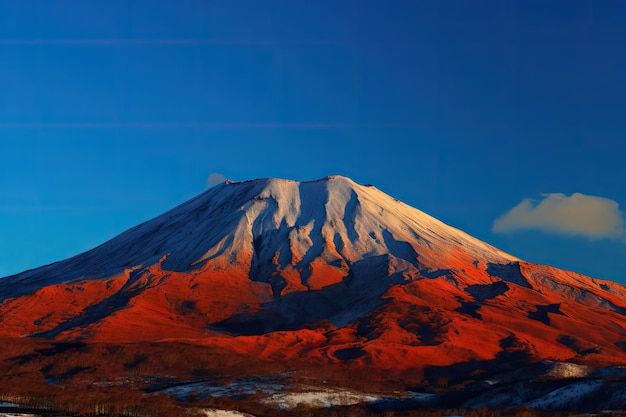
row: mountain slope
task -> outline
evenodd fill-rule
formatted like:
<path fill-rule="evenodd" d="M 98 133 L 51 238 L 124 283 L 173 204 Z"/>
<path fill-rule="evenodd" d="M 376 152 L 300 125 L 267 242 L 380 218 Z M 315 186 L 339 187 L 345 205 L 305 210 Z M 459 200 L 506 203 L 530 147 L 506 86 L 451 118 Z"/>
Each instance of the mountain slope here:
<path fill-rule="evenodd" d="M 164 214 L 130 230 L 92 250 L 69 259 L 0 280 L 0 337 L 18 340 L 94 343 L 168 343 L 179 342 L 283 364 L 289 368 L 312 367 L 376 371 L 379 377 L 437 385 L 444 381 L 470 379 L 543 360 L 572 361 L 593 367 L 626 364 L 626 287 L 546 266 L 524 262 L 391 197 L 372 186 L 361 186 L 346 178 L 335 176 L 308 182 L 272 179 L 221 184 Z"/>
<path fill-rule="evenodd" d="M 163 269 L 175 271 L 189 271 L 210 260 L 225 260 L 228 267 L 233 264 L 251 267 L 251 274 L 263 274 L 265 267 L 254 269 L 257 264 L 271 263 L 284 268 L 291 263 L 306 268 L 317 258 L 329 262 L 339 261 L 353 263 L 368 257 L 389 253 L 416 262 L 414 251 L 426 246 L 434 251 L 445 252 L 462 245 L 470 256 L 495 261 L 515 260 L 515 258 L 392 198 L 371 186 L 361 186 L 346 177 L 333 176 L 322 180 L 300 183 L 288 180 L 267 179 L 237 183 L 227 182 L 211 189 L 165 214 L 132 229 L 94 249 L 70 259 L 6 278 L 3 282 L 21 284 L 14 291 L 25 293 L 40 285 L 54 284 L 78 277 L 95 278 L 117 274 L 130 267 L 154 264 L 164 256 Z M 279 260 L 271 260 L 277 252 L 281 255 Z"/>

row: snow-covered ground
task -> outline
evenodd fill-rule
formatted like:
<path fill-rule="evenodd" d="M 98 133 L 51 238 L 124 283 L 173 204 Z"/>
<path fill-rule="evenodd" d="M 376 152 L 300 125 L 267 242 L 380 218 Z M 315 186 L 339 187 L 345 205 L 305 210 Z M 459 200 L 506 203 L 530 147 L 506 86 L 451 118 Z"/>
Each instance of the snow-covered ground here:
<path fill-rule="evenodd" d="M 206 409 L 202 412 L 208 417 L 254 417 L 253 415 L 237 411 L 225 410 L 210 409 Z"/>
<path fill-rule="evenodd" d="M 36 415 L 34 414 L 24 414 L 4 413 L 0 413 L 0 417 L 33 417 Z"/>
<path fill-rule="evenodd" d="M 0 417 L 36 417 L 38 416 L 34 414 L 14 413 L 6 413 L 0 412 Z M 0 401 L 0 407 L 6 408 L 7 407 L 16 407 L 14 408 L 20 407 L 20 405 L 15 403 Z"/>
<path fill-rule="evenodd" d="M 40 417 L 40 415 L 38 414 L 18 413 L 6 413 L 0 412 L 0 417 Z M 16 405 L 14 404 L 4 403 L 0 403 L 1 408 L 2 407 L 12 407 Z M 1 404 L 5 404 L 5 405 L 3 405 Z M 6 404 L 10 404 L 8 405 L 6 405 Z"/>
<path fill-rule="evenodd" d="M 39 415 L 37 414 L 32 414 L 14 413 L 0 413 L 0 417 L 39 417 Z"/>
<path fill-rule="evenodd" d="M 281 392 L 287 385 L 270 376 L 269 377 L 247 378 L 237 380 L 227 384 L 222 384 L 217 381 L 206 381 L 180 385 L 163 390 L 162 392 L 171 397 L 184 400 L 192 394 L 197 395 L 203 399 L 209 396 L 216 397 L 237 397 L 257 394 L 259 393 L 269 395 Z"/>
<path fill-rule="evenodd" d="M 379 401 L 380 397 L 353 391 L 337 389 L 333 390 L 331 389 L 321 390 L 313 388 L 311 390 L 296 392 L 289 392 L 274 394 L 266 398 L 264 402 L 278 408 L 288 410 L 301 405 L 305 405 L 311 407 L 317 407 L 321 408 L 342 405 L 349 405 Z"/>
<path fill-rule="evenodd" d="M 546 395 L 532 401 L 527 404 L 528 407 L 539 409 L 556 409 L 563 408 L 572 403 L 576 400 L 583 396 L 589 395 L 601 388 L 604 385 L 602 380 L 586 380 L 571 384 L 553 391 Z"/>
<path fill-rule="evenodd" d="M 355 391 L 338 388 L 310 386 L 291 386 L 285 382 L 280 382 L 278 378 L 248 378 L 221 385 L 215 381 L 200 382 L 172 387 L 163 391 L 166 395 L 183 400 L 193 394 L 202 397 L 220 397 L 224 396 L 233 397 L 261 394 L 265 396 L 264 403 L 283 409 L 290 409 L 298 405 L 305 405 L 313 407 L 329 407 L 339 405 L 348 405 L 378 401 L 381 397 Z M 211 412 L 224 412 L 221 410 L 211 410 Z"/>
<path fill-rule="evenodd" d="M 19 414 L 13 413 L 0 413 L 0 417 L 35 417 L 36 415 L 31 414 L 27 414 L 17 413 Z"/>
<path fill-rule="evenodd" d="M 171 397 L 184 400 L 193 394 L 203 398 L 210 397 L 237 397 L 261 394 L 264 398 L 263 402 L 273 407 L 288 410 L 300 405 L 323 408 L 342 405 L 349 405 L 374 402 L 384 399 L 379 396 L 352 390 L 324 386 L 292 385 L 278 376 L 270 376 L 242 379 L 225 384 L 221 384 L 217 381 L 198 382 L 169 388 L 161 392 Z M 241 414 L 223 414 L 232 412 L 221 410 L 205 410 L 207 415 L 223 417 L 232 416 L 241 416 Z M 430 398 L 431 394 L 405 393 L 398 393 L 398 398 Z"/>

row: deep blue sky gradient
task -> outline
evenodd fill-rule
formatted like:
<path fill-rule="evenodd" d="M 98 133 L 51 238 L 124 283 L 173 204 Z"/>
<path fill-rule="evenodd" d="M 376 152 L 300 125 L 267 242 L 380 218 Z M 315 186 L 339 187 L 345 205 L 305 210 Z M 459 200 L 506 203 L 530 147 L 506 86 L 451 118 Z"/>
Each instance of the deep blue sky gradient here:
<path fill-rule="evenodd" d="M 491 232 L 492 221 L 525 198 L 549 192 L 582 193 L 610 198 L 625 206 L 626 99 L 626 3 L 619 1 L 463 1 L 333 0 L 123 1 L 1 0 L 0 5 L 0 277 L 72 256 L 168 209 L 206 189 L 209 174 L 217 172 L 237 181 L 266 176 L 309 180 L 332 174 L 346 174 L 361 183 L 371 183 L 392 195 L 523 259 L 557 266 L 626 283 L 625 242 L 547 236 L 538 231 L 497 236 Z"/>

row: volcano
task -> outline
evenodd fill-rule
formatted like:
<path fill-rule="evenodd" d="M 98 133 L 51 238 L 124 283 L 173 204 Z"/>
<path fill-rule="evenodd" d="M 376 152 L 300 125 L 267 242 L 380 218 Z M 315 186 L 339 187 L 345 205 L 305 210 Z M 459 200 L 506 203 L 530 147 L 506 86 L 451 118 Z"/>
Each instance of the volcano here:
<path fill-rule="evenodd" d="M 89 251 L 66 260 L 0 279 L 0 338 L 7 347 L 2 355 L 3 387 L 20 385 L 15 381 L 40 381 L 45 387 L 107 381 L 141 375 L 143 383 L 132 382 L 143 390 L 147 385 L 200 381 L 217 376 L 236 378 L 288 372 L 370 391 L 387 387 L 443 393 L 449 388 L 472 389 L 474 405 L 483 392 L 540 376 L 549 380 L 596 375 L 622 377 L 621 366 L 626 364 L 626 286 L 543 265 L 523 261 L 407 205 L 369 185 L 360 185 L 345 177 L 333 176 L 306 182 L 272 179 L 222 183 L 156 218 L 142 224 Z M 517 405 L 526 405 L 538 399 L 531 397 Z M 510 397 L 500 405 L 510 406 Z"/>

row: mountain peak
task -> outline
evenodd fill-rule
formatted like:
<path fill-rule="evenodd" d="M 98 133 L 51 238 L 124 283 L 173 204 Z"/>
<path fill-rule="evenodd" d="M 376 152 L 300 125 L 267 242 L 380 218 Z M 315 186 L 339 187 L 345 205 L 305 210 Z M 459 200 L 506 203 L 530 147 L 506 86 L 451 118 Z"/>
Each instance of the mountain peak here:
<path fill-rule="evenodd" d="M 317 180 L 300 182 L 286 179 L 268 178 L 238 182 L 225 182 L 212 188 L 158 217 L 133 228 L 92 250 L 63 261 L 4 279 L 3 283 L 20 283 L 15 287 L 19 293 L 26 293 L 41 283 L 56 283 L 69 279 L 102 277 L 131 268 L 159 263 L 164 270 L 191 271 L 201 268 L 230 268 L 234 265 L 262 281 L 285 270 L 296 270 L 302 286 L 311 288 L 337 281 L 351 273 L 351 267 L 368 259 L 384 256 L 416 270 L 452 250 L 468 261 L 505 263 L 519 260 L 392 197 L 372 186 L 363 186 L 344 176 L 332 175 Z M 326 272 L 336 278 L 312 286 L 308 279 L 315 265 L 328 264 Z"/>
<path fill-rule="evenodd" d="M 352 187 L 362 187 L 352 179 L 348 177 L 340 175 L 330 175 L 317 179 L 313 180 L 299 181 L 285 178 L 269 177 L 240 181 L 227 180 L 220 184 L 224 186 L 232 185 L 236 186 L 246 184 L 261 187 L 273 187 L 288 186 L 288 184 L 298 184 L 321 183 L 336 184 L 334 185 L 343 184 Z"/>

